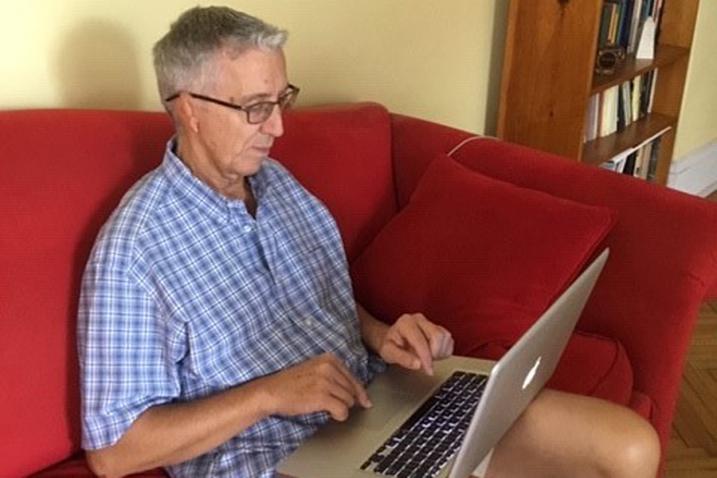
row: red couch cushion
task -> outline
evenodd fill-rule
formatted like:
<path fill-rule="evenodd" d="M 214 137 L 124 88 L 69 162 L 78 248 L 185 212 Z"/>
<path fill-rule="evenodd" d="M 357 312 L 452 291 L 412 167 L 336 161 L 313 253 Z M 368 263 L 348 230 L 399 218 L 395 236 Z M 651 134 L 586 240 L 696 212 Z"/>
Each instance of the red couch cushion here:
<path fill-rule="evenodd" d="M 285 134 L 275 142 L 272 155 L 289 169 L 304 186 L 325 203 L 337 221 L 349 260 L 353 260 L 397 211 L 391 155 L 391 134 L 389 114 L 385 108 L 377 104 L 364 103 L 339 106 L 309 108 L 287 114 L 285 121 Z"/>
<path fill-rule="evenodd" d="M 0 145 L 3 171 L 0 176 L 0 375 L 6 385 L 0 393 L 0 440 L 3 458 L 0 462 L 0 476 L 23 476 L 63 459 L 79 448 L 79 408 L 75 335 L 75 319 L 81 274 L 97 231 L 125 191 L 143 174 L 161 161 L 164 145 L 171 133 L 167 115 L 156 113 L 63 110 L 3 112 L 0 116 Z"/>
<path fill-rule="evenodd" d="M 431 163 L 406 207 L 389 223 L 353 265 L 352 272 L 358 300 L 370 311 L 380 311 L 382 319 L 392 323 L 401 313 L 419 311 L 451 330 L 456 341 L 456 353 L 465 354 L 489 342 L 514 337 L 530 326 L 579 272 L 614 223 L 614 216 L 608 209 L 584 205 L 492 179 L 474 172 L 445 156 L 440 156 Z"/>

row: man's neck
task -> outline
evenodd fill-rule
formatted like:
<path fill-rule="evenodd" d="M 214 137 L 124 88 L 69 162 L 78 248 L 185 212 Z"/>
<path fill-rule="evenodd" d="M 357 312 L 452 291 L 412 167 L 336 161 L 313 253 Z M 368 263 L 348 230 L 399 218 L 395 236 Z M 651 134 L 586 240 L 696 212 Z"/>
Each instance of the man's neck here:
<path fill-rule="evenodd" d="M 201 167 L 202 164 L 210 164 L 210 161 L 202 161 L 202 153 L 191 147 L 190 142 L 181 141 L 178 137 L 176 142 L 175 153 L 180 160 L 186 165 L 194 176 L 220 194 L 228 198 L 235 199 L 244 200 L 249 211 L 251 203 L 256 209 L 256 202 L 249 183 L 245 177 L 232 177 L 231 179 L 223 177 L 219 173 L 208 168 Z"/>

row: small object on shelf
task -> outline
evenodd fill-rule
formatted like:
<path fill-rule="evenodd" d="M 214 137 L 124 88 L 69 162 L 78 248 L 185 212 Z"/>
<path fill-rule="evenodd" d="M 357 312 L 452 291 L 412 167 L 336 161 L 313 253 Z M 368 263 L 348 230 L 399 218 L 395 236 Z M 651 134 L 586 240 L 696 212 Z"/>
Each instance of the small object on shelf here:
<path fill-rule="evenodd" d="M 599 50 L 596 58 L 595 71 L 597 75 L 612 75 L 622 62 L 625 60 L 626 54 L 624 47 L 615 47 L 613 48 L 604 48 Z"/>
<path fill-rule="evenodd" d="M 648 17 L 643 24 L 637 51 L 636 56 L 637 59 L 654 59 L 655 40 L 656 28 L 656 23 L 653 17 Z"/>

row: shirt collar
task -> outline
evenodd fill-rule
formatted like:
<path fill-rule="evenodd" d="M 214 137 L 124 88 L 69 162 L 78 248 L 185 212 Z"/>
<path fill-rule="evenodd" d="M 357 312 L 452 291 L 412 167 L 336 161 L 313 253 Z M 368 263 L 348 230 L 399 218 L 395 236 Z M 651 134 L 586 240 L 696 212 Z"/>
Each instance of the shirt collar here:
<path fill-rule="evenodd" d="M 229 198 L 221 194 L 195 176 L 186 165 L 175 153 L 176 138 L 174 137 L 168 141 L 162 165 L 164 173 L 177 193 L 183 200 L 187 200 L 204 213 L 222 222 L 229 222 L 232 216 L 238 211 L 246 212 L 243 200 Z M 267 189 L 266 178 L 264 172 L 264 164 L 255 175 L 247 177 L 258 204 Z"/>

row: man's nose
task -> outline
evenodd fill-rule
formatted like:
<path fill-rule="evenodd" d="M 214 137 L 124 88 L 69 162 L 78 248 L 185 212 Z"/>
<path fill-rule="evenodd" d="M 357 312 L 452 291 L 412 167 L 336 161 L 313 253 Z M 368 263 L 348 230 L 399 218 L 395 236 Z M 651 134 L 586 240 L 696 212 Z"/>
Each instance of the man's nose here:
<path fill-rule="evenodd" d="M 263 123 L 260 128 L 261 132 L 272 136 L 277 138 L 283 135 L 284 131 L 283 125 L 282 110 L 276 105 L 268 119 Z"/>

